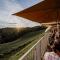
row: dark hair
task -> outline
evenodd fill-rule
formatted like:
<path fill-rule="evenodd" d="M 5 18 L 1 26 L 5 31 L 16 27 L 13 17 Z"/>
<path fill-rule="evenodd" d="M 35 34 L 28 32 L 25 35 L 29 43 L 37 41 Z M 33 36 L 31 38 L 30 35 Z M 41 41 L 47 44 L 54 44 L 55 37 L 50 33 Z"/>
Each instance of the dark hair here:
<path fill-rule="evenodd" d="M 54 44 L 54 47 L 53 48 L 55 52 L 58 51 L 60 52 L 60 41 L 56 41 Z"/>

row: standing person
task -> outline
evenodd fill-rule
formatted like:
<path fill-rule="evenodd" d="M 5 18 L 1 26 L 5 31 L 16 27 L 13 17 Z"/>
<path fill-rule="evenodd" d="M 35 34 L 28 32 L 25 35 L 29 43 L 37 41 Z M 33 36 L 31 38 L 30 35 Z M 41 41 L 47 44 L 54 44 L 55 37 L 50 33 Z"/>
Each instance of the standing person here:
<path fill-rule="evenodd" d="M 49 38 L 48 37 L 49 43 L 49 45 L 53 45 L 55 38 L 55 31 L 53 32 L 54 31 L 50 31 Z"/>
<path fill-rule="evenodd" d="M 55 30 L 50 30 L 49 36 L 48 41 L 49 39 L 49 42 L 47 46 L 47 51 L 50 52 L 52 51 L 52 46 L 55 40 Z"/>
<path fill-rule="evenodd" d="M 44 56 L 44 60 L 60 60 L 60 41 L 58 41 L 54 43 L 53 51 L 51 52 L 46 52 Z"/>

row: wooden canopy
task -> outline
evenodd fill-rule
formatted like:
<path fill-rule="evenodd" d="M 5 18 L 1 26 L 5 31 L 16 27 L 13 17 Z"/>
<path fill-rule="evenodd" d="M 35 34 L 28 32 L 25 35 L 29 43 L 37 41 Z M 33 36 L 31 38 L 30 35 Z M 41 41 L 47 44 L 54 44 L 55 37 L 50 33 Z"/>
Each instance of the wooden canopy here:
<path fill-rule="evenodd" d="M 33 6 L 22 11 L 18 12 L 12 15 L 15 15 L 21 17 L 26 18 L 33 21 L 37 22 L 42 23 L 54 22 L 58 20 L 59 22 L 60 20 L 60 0 L 45 0 Z"/>

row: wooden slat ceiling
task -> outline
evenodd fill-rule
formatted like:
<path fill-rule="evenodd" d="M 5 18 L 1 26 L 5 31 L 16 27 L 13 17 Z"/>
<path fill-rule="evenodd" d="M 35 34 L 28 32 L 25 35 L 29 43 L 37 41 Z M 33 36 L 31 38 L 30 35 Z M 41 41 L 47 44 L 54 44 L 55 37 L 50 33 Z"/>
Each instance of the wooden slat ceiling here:
<path fill-rule="evenodd" d="M 22 11 L 18 12 L 14 14 L 12 15 L 14 15 L 28 19 L 36 22 L 43 23 L 54 22 L 58 20 L 59 22 L 60 18 L 60 0 L 45 0 L 33 6 Z"/>

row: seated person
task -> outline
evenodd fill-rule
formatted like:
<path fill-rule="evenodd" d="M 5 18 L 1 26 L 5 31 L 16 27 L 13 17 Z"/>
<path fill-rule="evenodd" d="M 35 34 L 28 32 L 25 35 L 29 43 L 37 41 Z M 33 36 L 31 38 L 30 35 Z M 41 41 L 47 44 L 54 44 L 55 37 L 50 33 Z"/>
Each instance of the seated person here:
<path fill-rule="evenodd" d="M 44 59 L 42 60 L 60 60 L 60 41 L 56 42 L 55 42 L 53 47 L 53 51 L 51 52 L 46 52 L 44 56 Z"/>

